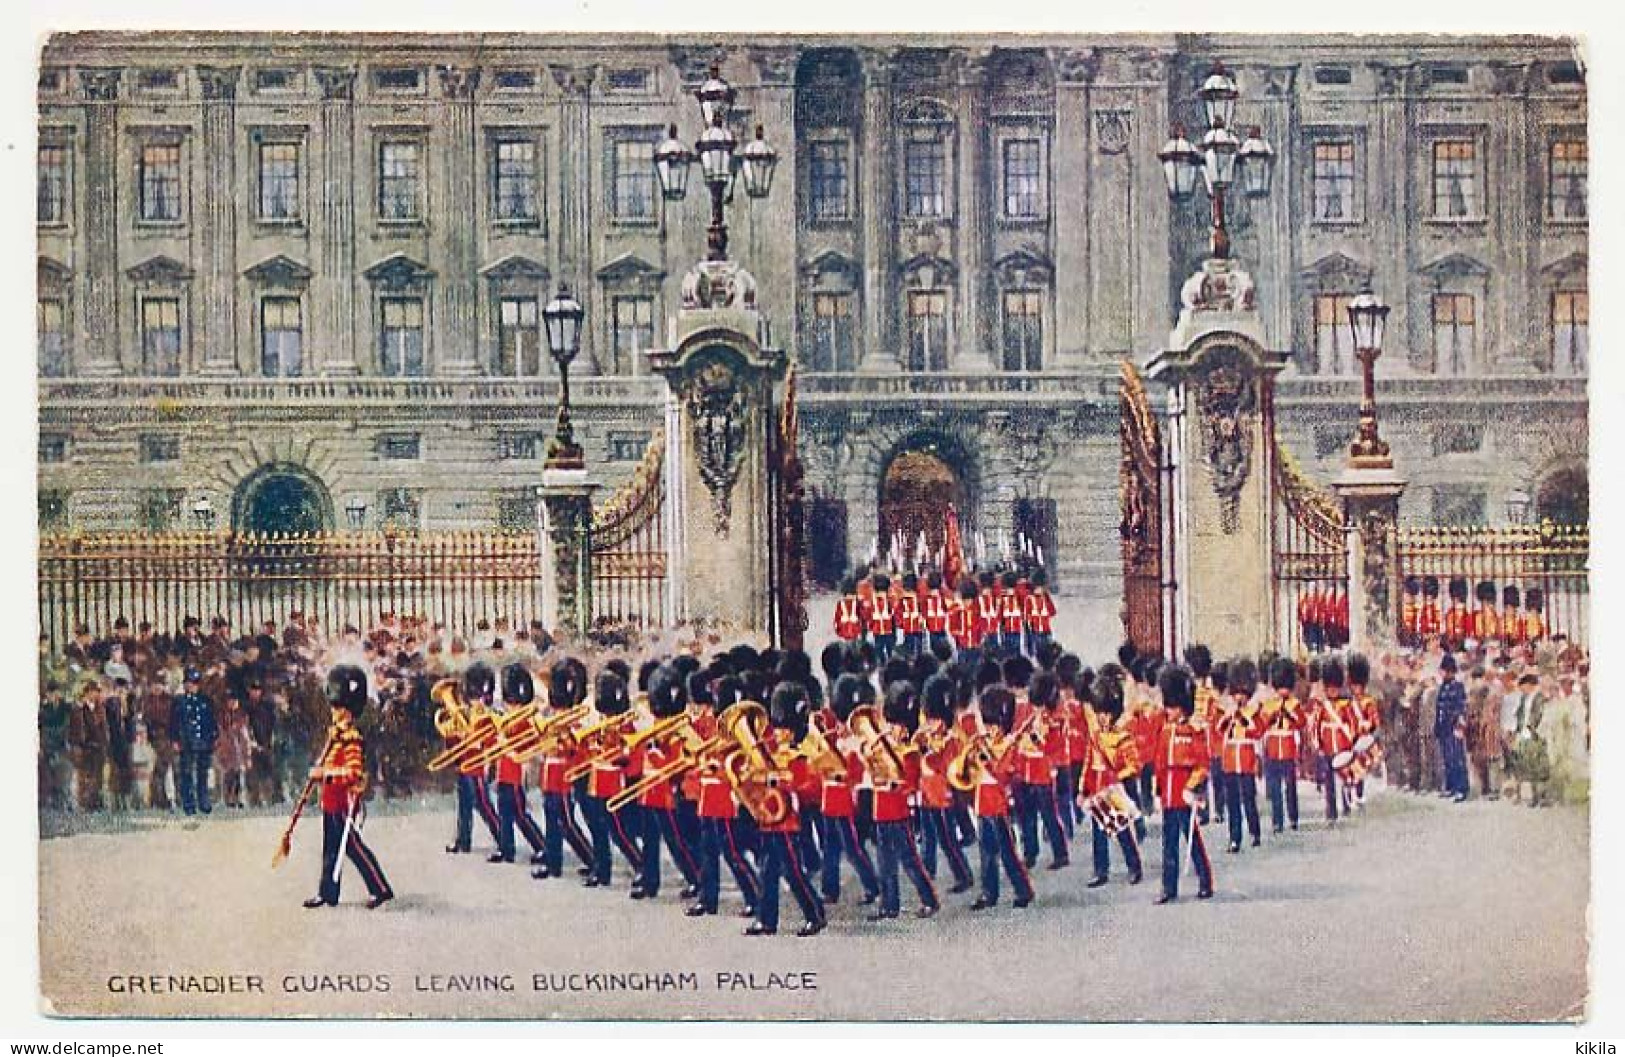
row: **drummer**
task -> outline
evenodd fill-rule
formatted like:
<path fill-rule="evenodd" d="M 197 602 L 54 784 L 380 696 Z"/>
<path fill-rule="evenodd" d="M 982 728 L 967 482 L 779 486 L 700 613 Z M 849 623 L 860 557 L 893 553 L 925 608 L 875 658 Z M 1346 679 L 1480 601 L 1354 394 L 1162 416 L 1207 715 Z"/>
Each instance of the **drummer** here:
<path fill-rule="evenodd" d="M 1354 761 L 1354 749 L 1359 720 L 1345 685 L 1345 672 L 1341 658 L 1331 657 L 1320 664 L 1320 680 L 1325 692 L 1319 707 L 1317 728 L 1320 750 L 1327 763 L 1325 779 L 1326 817 L 1328 825 L 1333 825 L 1338 821 L 1340 799 L 1346 814 L 1348 789 L 1344 788 Z"/>
<path fill-rule="evenodd" d="M 1376 768 L 1383 755 L 1378 737 L 1381 721 L 1380 703 L 1368 691 L 1371 664 L 1362 653 L 1354 653 L 1349 656 L 1347 672 L 1351 698 L 1355 705 L 1358 722 L 1357 735 L 1354 747 L 1359 773 L 1352 791 L 1353 803 L 1357 810 L 1364 810 L 1365 778 Z"/>

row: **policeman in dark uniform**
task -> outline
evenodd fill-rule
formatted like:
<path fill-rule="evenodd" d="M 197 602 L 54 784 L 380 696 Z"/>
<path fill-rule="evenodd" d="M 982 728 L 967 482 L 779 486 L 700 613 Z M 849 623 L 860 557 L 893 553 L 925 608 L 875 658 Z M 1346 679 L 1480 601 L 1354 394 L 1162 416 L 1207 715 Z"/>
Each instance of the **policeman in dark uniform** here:
<path fill-rule="evenodd" d="M 394 898 L 394 893 L 377 860 L 362 838 L 359 824 L 366 781 L 363 739 L 355 724 L 367 701 L 367 686 L 364 671 L 353 665 L 338 665 L 328 674 L 325 693 L 331 708 L 331 725 L 326 752 L 310 773 L 320 784 L 320 803 L 323 813 L 323 856 L 318 895 L 303 902 L 310 909 L 337 905 L 340 893 L 339 856 L 344 853 L 356 867 L 369 891 L 368 909 L 375 909 Z"/>
<path fill-rule="evenodd" d="M 202 674 L 193 666 L 185 669 L 183 693 L 174 699 L 170 715 L 169 736 L 177 750 L 177 786 L 183 809 L 189 817 L 199 811 L 207 815 L 212 811 L 209 796 L 209 773 L 218 732 L 214 703 L 198 690 Z"/>

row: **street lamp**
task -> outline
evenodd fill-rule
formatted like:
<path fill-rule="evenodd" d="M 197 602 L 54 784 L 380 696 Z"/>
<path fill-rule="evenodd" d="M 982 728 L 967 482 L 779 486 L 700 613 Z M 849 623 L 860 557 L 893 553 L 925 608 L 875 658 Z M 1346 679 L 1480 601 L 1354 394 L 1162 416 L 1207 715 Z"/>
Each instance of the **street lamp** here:
<path fill-rule="evenodd" d="M 726 123 L 737 93 L 720 75 L 718 67 L 712 67 L 709 77 L 696 92 L 705 127 L 691 152 L 676 137 L 676 125 L 669 126 L 668 139 L 656 149 L 654 161 L 664 199 L 677 202 L 686 196 L 689 164 L 697 159 L 711 199 L 711 221 L 708 228 L 707 261 L 727 261 L 728 236 L 723 207 L 732 201 L 736 176 L 743 174 L 747 195 L 753 198 L 767 197 L 778 159 L 777 154 L 763 139 L 763 126 L 757 125 L 754 139 L 740 152 L 736 138 Z"/>
<path fill-rule="evenodd" d="M 584 467 L 583 450 L 575 443 L 571 421 L 568 368 L 580 349 L 581 326 L 585 313 L 582 305 L 571 296 L 566 286 L 561 283 L 555 296 L 542 311 L 550 352 L 559 369 L 560 389 L 555 435 L 550 443 L 546 463 L 550 468 L 567 469 L 580 469 Z"/>
<path fill-rule="evenodd" d="M 212 532 L 215 524 L 215 513 L 211 503 L 207 496 L 200 496 L 192 506 L 192 513 L 195 525 L 201 531 Z"/>
<path fill-rule="evenodd" d="M 1375 400 L 1374 373 L 1375 361 L 1380 358 L 1386 318 L 1391 309 L 1373 294 L 1368 283 L 1350 303 L 1347 310 L 1356 354 L 1362 369 L 1362 394 L 1357 435 L 1350 449 L 1351 461 L 1356 465 L 1372 467 L 1388 467 L 1392 465 L 1389 448 L 1379 435 Z"/>
<path fill-rule="evenodd" d="M 1239 177 L 1244 193 L 1251 198 L 1267 197 L 1272 185 L 1274 150 L 1257 126 L 1250 129 L 1245 143 L 1231 131 L 1239 92 L 1235 80 L 1217 63 L 1198 91 L 1208 126 L 1197 147 L 1187 139 L 1183 128 L 1177 125 L 1159 154 L 1170 199 L 1178 203 L 1190 197 L 1198 171 L 1211 201 L 1210 249 L 1213 259 L 1227 259 L 1230 255 L 1230 240 L 1226 222 L 1226 194 Z"/>
<path fill-rule="evenodd" d="M 365 500 L 358 495 L 353 495 L 346 503 L 345 510 L 349 528 L 353 531 L 359 531 L 365 526 L 365 517 L 368 506 Z"/>

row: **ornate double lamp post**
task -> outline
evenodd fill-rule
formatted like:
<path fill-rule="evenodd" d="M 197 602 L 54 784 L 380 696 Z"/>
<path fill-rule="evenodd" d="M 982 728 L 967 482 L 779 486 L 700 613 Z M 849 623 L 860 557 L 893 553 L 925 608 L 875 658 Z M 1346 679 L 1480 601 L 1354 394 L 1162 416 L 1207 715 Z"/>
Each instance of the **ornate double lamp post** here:
<path fill-rule="evenodd" d="M 740 150 L 734 133 L 727 127 L 727 118 L 738 93 L 722 78 L 717 67 L 712 67 L 709 77 L 695 93 L 700 105 L 705 127 L 692 150 L 677 138 L 677 125 L 669 125 L 668 138 L 655 149 L 654 161 L 663 196 L 668 201 L 681 201 L 687 193 L 689 165 L 697 159 L 711 200 L 711 218 L 707 234 L 707 261 L 727 261 L 728 235 L 724 209 L 732 200 L 736 178 L 742 175 L 748 197 L 760 199 L 768 196 L 778 156 L 763 138 L 763 127 L 757 124 L 754 139 Z"/>
<path fill-rule="evenodd" d="M 195 526 L 201 532 L 210 533 L 214 531 L 216 520 L 215 512 L 211 502 L 207 496 L 200 496 L 192 506 L 192 514 Z"/>
<path fill-rule="evenodd" d="M 1356 354 L 1362 368 L 1362 395 L 1359 409 L 1358 430 L 1350 449 L 1351 464 L 1356 467 L 1385 469 L 1393 467 L 1389 446 L 1379 436 L 1375 397 L 1374 370 L 1376 361 L 1380 358 L 1386 321 L 1390 308 L 1374 295 L 1368 284 L 1350 303 L 1347 310 Z"/>
<path fill-rule="evenodd" d="M 580 350 L 581 328 L 585 313 L 581 304 L 573 298 L 565 285 L 561 283 L 555 296 L 542 310 L 550 353 L 559 369 L 559 403 L 554 437 L 548 442 L 546 468 L 575 470 L 584 468 L 584 455 L 581 447 L 575 442 L 571 417 L 569 381 L 569 366 Z"/>
<path fill-rule="evenodd" d="M 1170 138 L 1159 153 L 1169 197 L 1177 203 L 1191 198 L 1199 175 L 1211 202 L 1210 248 L 1213 259 L 1229 259 L 1232 248 L 1226 222 L 1227 193 L 1239 178 L 1244 194 L 1250 198 L 1263 198 L 1269 195 L 1273 176 L 1274 150 L 1257 126 L 1250 128 L 1244 141 L 1231 131 L 1239 91 L 1235 81 L 1221 66 L 1216 64 L 1199 91 L 1208 126 L 1198 145 L 1190 142 L 1182 125 L 1175 125 Z"/>

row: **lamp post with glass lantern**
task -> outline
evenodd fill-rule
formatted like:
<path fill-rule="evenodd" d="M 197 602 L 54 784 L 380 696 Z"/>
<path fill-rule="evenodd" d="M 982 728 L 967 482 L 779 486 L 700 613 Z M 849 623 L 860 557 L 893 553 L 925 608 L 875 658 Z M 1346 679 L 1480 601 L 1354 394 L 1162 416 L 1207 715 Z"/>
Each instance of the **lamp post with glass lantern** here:
<path fill-rule="evenodd" d="M 368 506 L 367 502 L 359 495 L 353 495 L 346 503 L 345 510 L 348 526 L 351 531 L 361 531 L 365 525 L 365 517 Z"/>
<path fill-rule="evenodd" d="M 215 525 L 215 512 L 211 502 L 207 496 L 200 496 L 194 503 L 192 507 L 192 514 L 195 526 L 201 532 L 213 532 Z"/>
<path fill-rule="evenodd" d="M 655 149 L 654 161 L 663 196 L 668 201 L 680 201 L 686 196 L 689 164 L 698 159 L 711 202 L 711 215 L 707 233 L 707 261 L 718 262 L 727 261 L 728 233 L 724 208 L 731 203 L 736 179 L 742 175 L 748 197 L 762 199 L 769 195 L 778 154 L 765 142 L 763 126 L 757 124 L 754 138 L 740 151 L 737 139 L 726 123 L 737 93 L 720 75 L 718 67 L 712 67 L 709 77 L 696 92 L 705 126 L 692 151 L 678 138 L 675 123 L 668 127 L 668 138 Z"/>
<path fill-rule="evenodd" d="M 565 285 L 561 283 L 555 296 L 542 310 L 550 353 L 559 369 L 559 400 L 554 437 L 548 443 L 546 467 L 552 469 L 584 469 L 584 453 L 574 439 L 570 403 L 569 366 L 579 351 L 584 310 Z"/>
<path fill-rule="evenodd" d="M 1177 203 L 1191 198 L 1199 174 L 1211 203 L 1210 253 L 1213 259 L 1224 260 L 1231 256 L 1231 244 L 1227 224 L 1227 194 L 1238 178 L 1245 196 L 1256 199 L 1266 197 L 1271 191 L 1275 151 L 1257 126 L 1250 128 L 1244 141 L 1231 131 L 1239 92 L 1235 80 L 1217 63 L 1199 90 L 1208 128 L 1196 145 L 1187 138 L 1183 127 L 1175 124 L 1171 137 L 1158 153 L 1170 199 Z"/>
<path fill-rule="evenodd" d="M 1375 396 L 1374 367 L 1381 354 L 1386 321 L 1390 308 L 1374 295 L 1368 283 L 1350 303 L 1347 310 L 1356 354 L 1362 368 L 1362 396 L 1359 408 L 1357 435 L 1350 448 L 1350 464 L 1356 467 L 1381 469 L 1393 466 L 1389 447 L 1379 436 Z"/>

